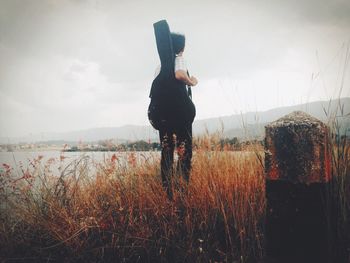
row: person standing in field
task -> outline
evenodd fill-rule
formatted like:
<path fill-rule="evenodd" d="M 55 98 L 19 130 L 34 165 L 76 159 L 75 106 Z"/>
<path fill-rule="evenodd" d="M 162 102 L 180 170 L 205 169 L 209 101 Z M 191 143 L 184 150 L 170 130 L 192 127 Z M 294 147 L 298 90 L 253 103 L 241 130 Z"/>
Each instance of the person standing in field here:
<path fill-rule="evenodd" d="M 173 195 L 172 189 L 173 187 L 173 174 L 174 150 L 177 149 L 178 159 L 176 169 L 176 174 L 179 178 L 181 175 L 188 184 L 191 170 L 192 150 L 192 125 L 195 115 L 195 107 L 191 98 L 191 91 L 190 87 L 197 85 L 198 81 L 194 76 L 189 77 L 185 59 L 183 55 L 185 47 L 185 36 L 181 34 L 171 33 L 170 35 L 175 59 L 173 76 L 168 79 L 170 88 L 163 95 L 163 100 L 168 100 L 168 105 L 163 106 L 165 112 L 170 113 L 160 122 L 159 129 L 159 135 L 161 147 L 161 175 L 163 186 L 166 190 L 169 198 L 172 199 Z M 161 70 L 160 65 L 156 70 L 156 79 Z"/>

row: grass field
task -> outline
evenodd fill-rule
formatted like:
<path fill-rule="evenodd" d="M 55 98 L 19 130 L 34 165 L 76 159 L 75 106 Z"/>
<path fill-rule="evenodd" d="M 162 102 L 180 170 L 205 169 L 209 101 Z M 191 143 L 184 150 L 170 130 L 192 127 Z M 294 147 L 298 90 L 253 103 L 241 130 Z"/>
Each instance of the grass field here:
<path fill-rule="evenodd" d="M 265 194 L 264 159 L 262 146 L 254 145 L 244 151 L 232 151 L 227 147 L 221 147 L 217 136 L 195 138 L 196 147 L 193 162 L 193 166 L 188 191 L 184 191 L 184 183 L 180 180 L 173 201 L 169 201 L 161 186 L 158 158 L 150 155 L 145 155 L 141 161 L 136 159 L 133 153 L 129 153 L 127 165 L 119 159 L 118 154 L 111 154 L 107 160 L 93 164 L 85 156 L 66 168 L 62 167 L 59 171 L 50 171 L 50 164 L 61 161 L 53 159 L 43 164 L 40 156 L 34 160 L 29 168 L 23 168 L 21 175 L 14 175 L 11 167 L 3 164 L 0 176 L 1 213 L 0 218 L 0 258 L 5 262 L 260 262 L 264 254 L 264 216 L 266 204 Z M 350 211 L 349 183 L 350 165 L 349 143 L 345 140 L 340 144 L 333 144 L 333 172 L 337 179 L 333 192 L 342 209 L 338 233 L 346 233 L 340 236 L 347 242 Z M 96 172 L 93 176 L 87 175 L 91 165 L 95 166 Z"/>

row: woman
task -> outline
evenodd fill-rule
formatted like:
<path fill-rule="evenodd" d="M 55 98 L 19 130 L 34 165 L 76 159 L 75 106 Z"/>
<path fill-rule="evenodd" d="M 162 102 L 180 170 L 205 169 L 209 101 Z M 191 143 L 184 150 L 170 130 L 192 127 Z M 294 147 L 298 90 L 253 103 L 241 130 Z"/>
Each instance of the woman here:
<path fill-rule="evenodd" d="M 198 82 L 194 76 L 189 76 L 185 60 L 183 56 L 185 45 L 185 36 L 181 34 L 171 33 L 172 48 L 175 56 L 174 73 L 175 78 L 170 77 L 167 89 L 163 87 L 163 101 L 167 101 L 164 111 L 165 112 L 171 112 L 164 119 L 159 127 L 159 134 L 162 152 L 161 153 L 161 175 L 163 185 L 167 192 L 169 198 L 172 199 L 173 194 L 172 190 L 174 153 L 175 146 L 177 148 L 178 158 L 176 172 L 178 176 L 182 176 L 188 184 L 191 170 L 192 148 L 192 124 L 195 114 L 195 108 L 190 97 L 191 95 L 186 86 L 195 86 Z M 161 70 L 159 66 L 156 71 L 156 79 Z"/>

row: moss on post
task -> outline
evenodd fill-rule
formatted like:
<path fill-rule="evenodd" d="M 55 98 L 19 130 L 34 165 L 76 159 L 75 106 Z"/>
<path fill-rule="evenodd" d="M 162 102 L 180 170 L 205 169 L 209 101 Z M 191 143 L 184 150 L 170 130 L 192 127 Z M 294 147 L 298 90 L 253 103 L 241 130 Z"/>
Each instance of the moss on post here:
<path fill-rule="evenodd" d="M 266 246 L 267 262 L 330 262 L 330 217 L 330 208 L 327 202 L 327 189 L 332 177 L 331 170 L 331 157 L 328 127 L 322 122 L 304 112 L 296 111 L 266 126 L 265 154 L 266 190 L 267 201 L 266 222 Z"/>

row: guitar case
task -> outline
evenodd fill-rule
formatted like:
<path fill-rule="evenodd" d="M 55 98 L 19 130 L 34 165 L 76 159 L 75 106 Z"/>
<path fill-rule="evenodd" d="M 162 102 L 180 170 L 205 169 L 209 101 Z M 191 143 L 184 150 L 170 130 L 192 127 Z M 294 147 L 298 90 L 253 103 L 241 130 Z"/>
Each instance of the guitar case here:
<path fill-rule="evenodd" d="M 186 88 L 186 84 L 176 79 L 174 71 L 175 55 L 173 50 L 170 30 L 166 20 L 162 20 L 153 24 L 158 52 L 161 64 L 161 69 L 159 74 L 153 81 L 151 86 L 150 97 L 151 100 L 148 109 L 148 117 L 151 124 L 157 131 L 162 127 L 178 127 L 193 122 L 196 113 L 195 106 L 190 97 Z"/>

